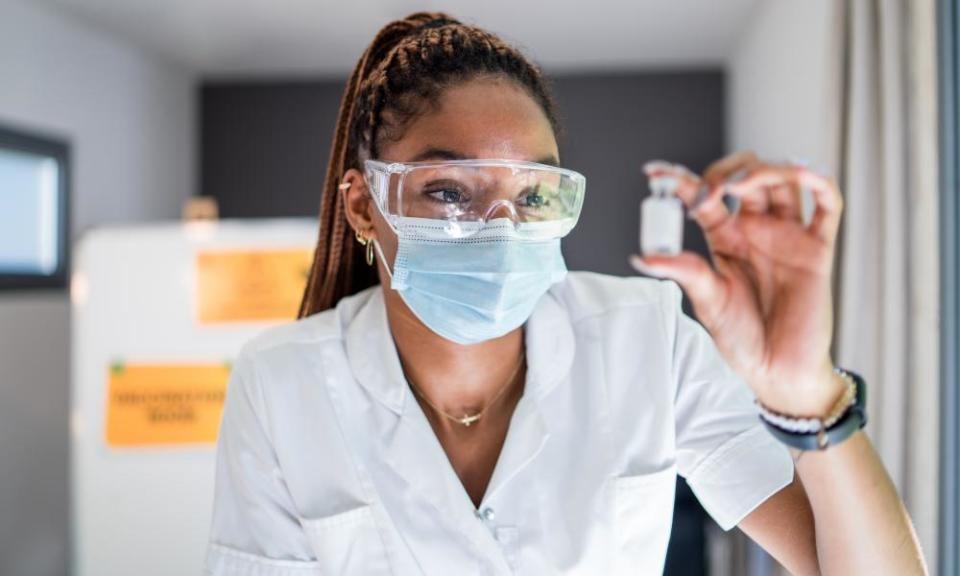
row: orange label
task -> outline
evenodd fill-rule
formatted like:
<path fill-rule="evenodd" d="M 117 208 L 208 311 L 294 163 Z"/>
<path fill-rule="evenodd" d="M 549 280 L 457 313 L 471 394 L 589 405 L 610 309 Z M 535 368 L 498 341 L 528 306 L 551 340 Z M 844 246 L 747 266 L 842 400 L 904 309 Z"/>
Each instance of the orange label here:
<path fill-rule="evenodd" d="M 109 446 L 123 447 L 168 444 L 214 443 L 217 438 L 224 399 L 231 369 L 230 364 L 191 364 L 177 365 L 155 364 L 117 364 L 108 367 L 108 399 L 106 421 L 106 441 Z"/>
<path fill-rule="evenodd" d="M 290 320 L 296 318 L 312 261 L 312 250 L 300 249 L 287 250 L 199 252 L 196 258 L 197 284 L 197 312 L 199 322 L 203 324 L 231 322 Z"/>

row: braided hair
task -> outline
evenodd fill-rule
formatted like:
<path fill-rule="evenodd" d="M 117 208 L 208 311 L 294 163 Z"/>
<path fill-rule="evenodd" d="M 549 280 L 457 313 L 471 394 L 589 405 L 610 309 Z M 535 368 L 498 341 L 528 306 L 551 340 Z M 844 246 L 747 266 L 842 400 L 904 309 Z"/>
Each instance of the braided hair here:
<path fill-rule="evenodd" d="M 404 127 L 427 105 L 436 103 L 445 88 L 484 75 L 504 76 L 516 82 L 539 104 L 556 134 L 559 130 L 556 108 L 542 72 L 515 48 L 485 30 L 464 24 L 443 13 L 420 12 L 390 23 L 380 30 L 361 57 L 347 83 L 341 102 L 320 205 L 318 242 L 298 316 L 302 318 L 333 307 L 340 299 L 379 283 L 375 267 L 363 265 L 363 246 L 354 242 L 338 185 L 344 173 L 351 168 L 362 171 L 362 160 L 377 157 L 378 147 L 386 139 L 399 139 Z"/>

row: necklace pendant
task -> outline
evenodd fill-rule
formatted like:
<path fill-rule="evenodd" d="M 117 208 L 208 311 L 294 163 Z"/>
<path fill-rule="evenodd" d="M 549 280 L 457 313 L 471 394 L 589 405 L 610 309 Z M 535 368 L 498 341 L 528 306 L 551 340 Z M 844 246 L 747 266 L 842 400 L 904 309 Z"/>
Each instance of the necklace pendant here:
<path fill-rule="evenodd" d="M 465 414 L 460 420 L 461 424 L 468 427 L 475 421 L 479 420 L 480 416 L 479 414 L 473 415 L 469 415 Z"/>

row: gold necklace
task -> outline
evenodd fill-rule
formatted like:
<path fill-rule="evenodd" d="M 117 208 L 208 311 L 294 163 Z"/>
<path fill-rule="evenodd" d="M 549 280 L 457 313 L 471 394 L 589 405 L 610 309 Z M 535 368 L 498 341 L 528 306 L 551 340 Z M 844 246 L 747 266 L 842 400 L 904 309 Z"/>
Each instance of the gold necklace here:
<path fill-rule="evenodd" d="M 454 416 L 442 410 L 435 405 L 423 394 L 410 377 L 407 378 L 415 392 L 434 410 L 441 415 L 449 419 L 468 427 L 474 422 L 480 419 L 485 413 L 508 388 L 513 381 L 524 361 L 526 353 L 522 353 L 519 362 L 505 383 L 494 397 L 490 401 L 485 408 L 476 413 L 471 415 L 466 413 L 461 417 Z"/>

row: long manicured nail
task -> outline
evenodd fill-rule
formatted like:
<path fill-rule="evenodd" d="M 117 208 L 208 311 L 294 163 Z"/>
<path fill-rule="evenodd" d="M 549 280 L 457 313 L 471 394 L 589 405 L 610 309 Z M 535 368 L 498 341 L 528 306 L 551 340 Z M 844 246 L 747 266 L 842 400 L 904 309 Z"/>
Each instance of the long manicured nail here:
<path fill-rule="evenodd" d="M 697 196 L 691 204 L 687 212 L 687 218 L 692 220 L 696 218 L 696 213 L 709 196 L 710 190 L 708 185 L 704 184 L 700 186 L 697 192 Z"/>
<path fill-rule="evenodd" d="M 650 266 L 642 257 L 635 255 L 631 255 L 629 259 L 630 263 L 634 269 L 643 274 L 656 277 L 663 277 L 663 273 L 655 266 Z"/>
<path fill-rule="evenodd" d="M 786 163 L 797 167 L 804 168 L 810 168 L 810 161 L 804 157 L 789 156 Z"/>
<path fill-rule="evenodd" d="M 742 181 L 748 176 L 748 172 L 744 169 L 740 169 L 733 173 L 726 181 L 729 184 L 734 184 Z"/>
<path fill-rule="evenodd" d="M 740 198 L 734 195 L 727 193 L 722 196 L 722 201 L 727 210 L 729 214 L 733 215 L 737 215 L 739 211 L 741 204 Z"/>
<path fill-rule="evenodd" d="M 674 169 L 674 165 L 668 162 L 661 160 L 653 160 L 647 162 L 643 165 L 643 169 L 646 174 L 671 171 Z"/>

